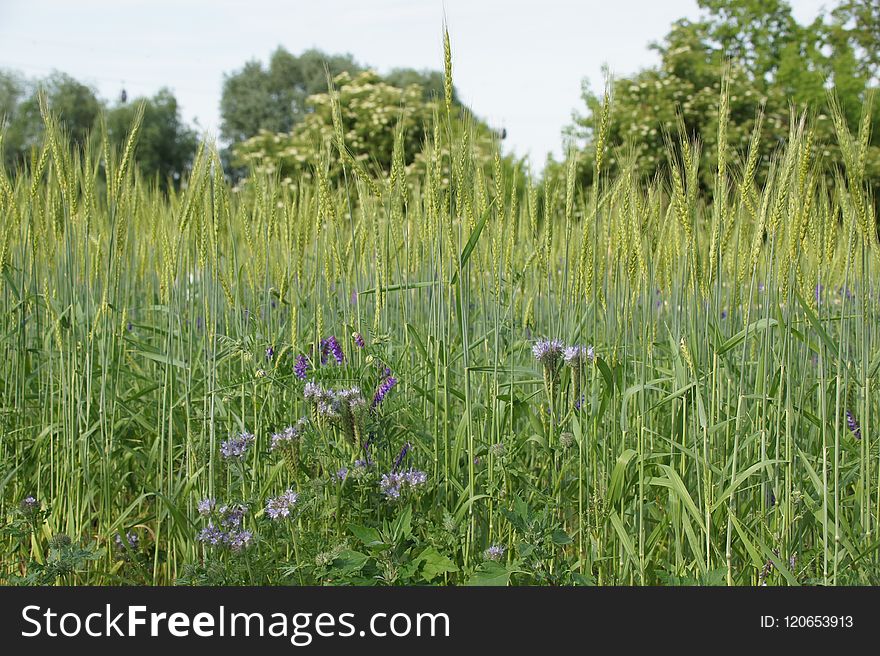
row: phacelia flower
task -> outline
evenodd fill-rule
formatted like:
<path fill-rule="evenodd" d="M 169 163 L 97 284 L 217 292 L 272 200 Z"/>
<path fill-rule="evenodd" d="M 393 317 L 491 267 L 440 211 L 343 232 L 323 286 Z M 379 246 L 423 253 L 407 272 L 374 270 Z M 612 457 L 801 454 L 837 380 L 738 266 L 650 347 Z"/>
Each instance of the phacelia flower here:
<path fill-rule="evenodd" d="M 315 402 L 323 396 L 324 392 L 323 388 L 319 385 L 313 382 L 307 382 L 304 388 L 303 395 L 305 400 Z"/>
<path fill-rule="evenodd" d="M 387 394 L 397 383 L 397 379 L 392 376 L 388 376 L 380 385 L 375 394 L 372 403 L 372 407 L 375 408 L 381 404 Z"/>
<path fill-rule="evenodd" d="M 115 546 L 118 550 L 123 551 L 130 548 L 133 551 L 137 551 L 139 544 L 139 537 L 134 531 L 128 531 L 124 538 L 118 531 L 114 537 Z"/>
<path fill-rule="evenodd" d="M 39 503 L 34 496 L 29 496 L 20 501 L 20 508 L 23 513 L 27 516 L 31 516 L 35 514 L 39 508 Z"/>
<path fill-rule="evenodd" d="M 299 354 L 295 360 L 294 369 L 294 373 L 300 380 L 305 380 L 310 366 L 308 359 L 305 355 Z"/>
<path fill-rule="evenodd" d="M 500 561 L 504 556 L 506 549 L 504 546 L 496 545 L 491 545 L 484 553 L 484 558 L 487 560 L 496 561 Z"/>
<path fill-rule="evenodd" d="M 551 340 L 540 340 L 532 347 L 532 351 L 535 358 L 542 364 L 546 366 L 552 366 L 557 363 L 559 358 L 562 353 L 563 343 L 557 339 Z"/>
<path fill-rule="evenodd" d="M 580 346 L 571 346 L 564 349 L 563 356 L 564 362 L 569 366 L 577 366 L 586 362 L 592 362 L 595 357 L 595 351 L 592 345 L 588 347 Z"/>
<path fill-rule="evenodd" d="M 275 433 L 271 436 L 270 450 L 274 450 L 280 447 L 291 444 L 300 439 L 305 431 L 309 421 L 303 417 L 298 420 L 295 424 L 286 428 L 282 431 Z"/>
<path fill-rule="evenodd" d="M 71 546 L 72 542 L 71 538 L 67 535 L 63 533 L 55 533 L 49 541 L 49 545 L 52 549 L 61 550 Z"/>
<path fill-rule="evenodd" d="M 846 420 L 848 428 L 853 435 L 856 439 L 861 440 L 862 438 L 860 425 L 855 416 L 850 410 L 846 410 Z"/>
<path fill-rule="evenodd" d="M 266 350 L 265 353 L 266 359 L 269 360 L 273 359 L 275 352 L 273 347 L 269 346 Z"/>
<path fill-rule="evenodd" d="M 298 493 L 289 488 L 281 495 L 277 497 L 268 499 L 265 507 L 266 513 L 272 520 L 288 517 L 292 509 L 295 505 L 298 499 Z"/>
<path fill-rule="evenodd" d="M 393 472 L 383 474 L 380 480 L 380 490 L 388 499 L 396 499 L 400 497 L 402 492 L 409 488 L 414 488 L 427 482 L 427 476 L 424 472 L 413 469 L 401 472 Z"/>
<path fill-rule="evenodd" d="M 253 537 L 253 533 L 247 530 L 235 531 L 231 532 L 226 535 L 226 542 L 233 551 L 238 552 L 245 548 L 249 544 Z"/>
<path fill-rule="evenodd" d="M 347 479 L 349 471 L 347 467 L 341 467 L 334 475 L 338 481 L 343 482 Z"/>
<path fill-rule="evenodd" d="M 212 546 L 216 546 L 222 544 L 225 540 L 226 534 L 211 522 L 206 527 L 201 530 L 198 536 L 198 540 Z"/>
<path fill-rule="evenodd" d="M 220 521 L 222 525 L 228 528 L 238 528 L 242 523 L 244 516 L 248 511 L 248 506 L 241 504 L 231 504 L 222 506 L 218 511 L 220 515 Z"/>
<path fill-rule="evenodd" d="M 357 347 L 363 349 L 365 346 L 365 341 L 362 335 L 357 332 L 352 333 L 352 338 Z"/>
<path fill-rule="evenodd" d="M 243 432 L 238 435 L 231 438 L 221 443 L 221 456 L 226 459 L 235 458 L 243 458 L 249 447 L 255 440 L 255 435 L 245 432 Z"/>
<path fill-rule="evenodd" d="M 203 516 L 207 516 L 211 514 L 214 510 L 216 505 L 216 499 L 208 497 L 210 498 L 205 498 L 199 501 L 197 505 L 198 513 Z"/>

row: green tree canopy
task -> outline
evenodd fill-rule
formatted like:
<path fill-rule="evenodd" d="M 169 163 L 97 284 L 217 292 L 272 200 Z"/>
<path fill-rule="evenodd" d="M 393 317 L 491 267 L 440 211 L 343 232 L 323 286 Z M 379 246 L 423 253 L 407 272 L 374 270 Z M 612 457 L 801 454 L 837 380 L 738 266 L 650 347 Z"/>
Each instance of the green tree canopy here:
<path fill-rule="evenodd" d="M 92 88 L 63 73 L 55 73 L 40 81 L 29 83 L 11 72 L 3 72 L 0 76 L 0 115 L 5 115 L 4 162 L 9 168 L 24 161 L 31 149 L 41 142 L 43 123 L 40 111 L 40 94 L 45 94 L 49 106 L 58 117 L 74 142 L 80 144 L 85 142 L 101 111 L 102 105 Z"/>
<path fill-rule="evenodd" d="M 373 71 L 362 71 L 355 74 L 344 72 L 334 78 L 333 83 L 338 102 L 340 121 L 345 145 L 363 171 L 377 177 L 390 173 L 396 153 L 404 167 L 425 165 L 424 147 L 442 102 L 436 94 L 426 94 L 425 87 L 419 83 L 423 74 L 401 74 L 397 81 L 420 80 L 403 88 L 394 85 Z M 295 184 L 300 177 L 308 179 L 323 156 L 331 166 L 331 176 L 341 172 L 341 162 L 335 149 L 331 147 L 336 135 L 333 114 L 333 95 L 328 91 L 308 97 L 307 102 L 311 110 L 290 132 L 275 133 L 265 130 L 251 138 L 234 146 L 233 165 L 241 167 L 252 167 L 258 170 L 278 173 L 289 184 Z M 469 135 L 471 144 L 481 161 L 490 161 L 495 152 L 497 135 L 484 123 L 475 118 L 466 108 L 457 105 L 456 110 L 464 115 L 472 129 Z"/>
<path fill-rule="evenodd" d="M 356 72 L 362 70 L 350 55 L 328 55 L 317 50 L 308 50 L 297 57 L 280 46 L 272 53 L 267 68 L 255 60 L 247 62 L 242 69 L 225 76 L 223 86 L 220 108 L 221 112 L 221 135 L 224 140 L 234 143 L 246 140 L 262 131 L 275 132 L 286 132 L 303 119 L 308 109 L 306 101 L 310 95 L 327 91 L 327 70 L 332 77 L 345 71 Z"/>
<path fill-rule="evenodd" d="M 197 134 L 182 120 L 176 98 L 169 89 L 162 89 L 151 98 L 141 98 L 116 106 L 106 113 L 106 123 L 111 142 L 123 146 L 131 127 L 139 104 L 144 102 L 144 112 L 136 149 L 136 159 L 145 177 L 156 177 L 163 186 L 171 182 L 175 185 L 192 162 L 198 143 Z"/>
<path fill-rule="evenodd" d="M 828 92 L 833 89 L 851 129 L 857 130 L 867 91 L 877 84 L 878 10 L 874 0 L 846 0 L 808 25 L 798 24 L 786 0 L 698 0 L 704 16 L 699 21 L 678 20 L 662 42 L 651 46 L 660 54 L 660 65 L 612 81 L 613 110 L 606 143 L 625 147 L 621 152 L 609 152 L 606 162 L 612 169 L 618 166 L 623 151 L 641 175 L 650 175 L 668 161 L 664 135 L 677 132 L 680 118 L 689 137 L 701 138 L 703 183 L 711 186 L 716 150 L 719 92 L 726 68 L 730 85 L 730 118 L 727 137 L 733 152 L 745 152 L 760 107 L 764 112 L 761 140 L 762 167 L 766 167 L 770 153 L 788 134 L 793 110 L 814 112 L 815 142 L 821 146 L 819 157 L 837 155 L 835 133 L 828 106 Z M 571 134 L 587 143 L 585 151 L 579 159 L 579 176 L 587 182 L 592 177 L 595 145 L 603 98 L 584 85 L 585 114 L 576 116 Z M 880 139 L 873 133 L 867 167 L 871 176 L 880 173 Z M 880 102 L 873 103 L 873 120 L 880 118 Z M 548 172 L 558 172 L 559 166 L 551 163 Z"/>
<path fill-rule="evenodd" d="M 314 109 L 310 104 L 310 97 L 328 92 L 328 72 L 331 79 L 343 73 L 355 76 L 365 70 L 350 54 L 331 55 L 313 48 L 295 56 L 282 47 L 278 47 L 271 55 L 267 66 L 256 60 L 247 62 L 242 69 L 225 76 L 221 101 L 221 137 L 230 144 L 242 142 L 261 133 L 288 133 Z M 385 83 L 402 91 L 415 84 L 420 88 L 423 101 L 428 102 L 443 95 L 443 75 L 436 71 L 422 71 L 409 68 L 396 68 L 381 78 Z"/>

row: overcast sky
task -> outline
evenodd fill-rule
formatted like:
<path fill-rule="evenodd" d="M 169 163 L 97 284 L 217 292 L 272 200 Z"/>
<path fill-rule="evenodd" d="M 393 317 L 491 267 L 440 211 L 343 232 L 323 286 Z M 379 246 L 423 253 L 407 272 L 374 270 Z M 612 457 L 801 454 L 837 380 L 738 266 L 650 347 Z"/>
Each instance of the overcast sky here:
<path fill-rule="evenodd" d="M 204 132 L 216 135 L 219 129 L 219 104 L 223 74 L 237 70 L 250 58 L 265 61 L 279 44 L 295 54 L 314 46 L 329 53 L 350 52 L 358 61 L 382 72 L 398 67 L 442 69 L 442 20 L 445 12 L 451 34 L 455 83 L 463 100 L 492 125 L 508 129 L 506 148 L 522 156 L 530 153 L 533 163 L 540 168 L 548 152 L 560 154 L 560 131 L 570 120 L 572 111 L 582 108 L 580 92 L 582 78 L 599 91 L 602 86 L 602 65 L 607 64 L 615 75 L 625 75 L 658 62 L 648 43 L 662 39 L 675 19 L 699 16 L 696 0 L 294 0 L 288 2 L 261 0 L 0 0 L 0 68 L 13 68 L 30 77 L 40 77 L 58 69 L 93 85 L 103 98 L 115 100 L 124 86 L 130 97 L 153 94 L 163 85 L 171 88 L 179 100 L 185 120 L 196 121 Z M 792 0 L 796 16 L 802 22 L 812 18 L 828 0 Z"/>

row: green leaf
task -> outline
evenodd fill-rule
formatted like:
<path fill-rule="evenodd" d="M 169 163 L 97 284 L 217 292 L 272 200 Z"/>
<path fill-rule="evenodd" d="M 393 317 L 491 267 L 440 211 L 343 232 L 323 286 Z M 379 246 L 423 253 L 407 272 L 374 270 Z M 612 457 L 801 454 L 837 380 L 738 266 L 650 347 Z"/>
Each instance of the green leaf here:
<path fill-rule="evenodd" d="M 361 541 L 364 545 L 369 547 L 374 546 L 378 546 L 384 544 L 379 531 L 374 528 L 357 525 L 350 525 L 349 528 L 356 538 Z"/>
<path fill-rule="evenodd" d="M 622 494 L 625 475 L 628 464 L 638 453 L 632 449 L 626 449 L 618 458 L 611 475 L 611 480 L 608 492 L 609 503 L 612 507 L 616 505 Z"/>
<path fill-rule="evenodd" d="M 452 560 L 446 556 L 440 553 L 432 545 L 423 551 L 416 560 L 423 562 L 422 573 L 425 580 L 429 582 L 441 575 L 445 573 L 453 572 L 457 572 L 458 568 Z"/>
<path fill-rule="evenodd" d="M 751 336 L 774 327 L 778 325 L 778 320 L 771 318 L 763 318 L 753 322 L 727 340 L 718 348 L 717 353 L 721 355 L 731 350 L 743 342 L 747 335 Z"/>
<path fill-rule="evenodd" d="M 470 578 L 465 585 L 470 586 L 508 586 L 511 573 L 504 565 L 494 561 L 486 561 L 479 566 Z"/>
<path fill-rule="evenodd" d="M 492 207 L 495 202 L 494 198 L 485 210 L 481 218 L 474 227 L 464 248 L 460 256 L 459 265 L 460 270 L 464 268 L 476 245 L 491 212 Z M 456 271 L 451 280 L 451 285 L 456 285 L 458 281 L 458 271 Z"/>
<path fill-rule="evenodd" d="M 344 550 L 333 561 L 333 568 L 345 574 L 351 574 L 359 572 L 364 566 L 369 559 L 369 556 L 353 550 Z"/>

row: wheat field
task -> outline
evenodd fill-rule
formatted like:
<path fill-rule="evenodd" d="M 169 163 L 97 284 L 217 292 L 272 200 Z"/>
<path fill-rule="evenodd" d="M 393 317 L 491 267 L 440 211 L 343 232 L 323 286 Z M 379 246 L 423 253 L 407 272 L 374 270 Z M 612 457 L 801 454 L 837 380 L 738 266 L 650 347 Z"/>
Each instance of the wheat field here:
<path fill-rule="evenodd" d="M 836 115 L 841 162 L 824 159 L 806 116 L 793 114 L 789 136 L 767 163 L 758 160 L 760 122 L 747 149 L 726 144 L 726 89 L 718 99 L 718 152 L 712 186 L 700 185 L 699 137 L 682 131 L 667 136 L 671 166 L 646 180 L 625 159 L 610 173 L 605 128 L 614 118 L 609 97 L 596 142 L 592 186 L 578 184 L 573 153 L 561 179 L 542 179 L 475 153 L 470 125 L 451 108 L 451 60 L 447 50 L 447 98 L 441 99 L 418 167 L 395 152 L 390 172 L 377 177 L 347 147 L 342 124 L 326 147 L 315 147 L 312 177 L 288 183 L 259 171 L 234 184 L 227 180 L 214 146 L 204 145 L 180 190 L 164 191 L 137 171 L 137 122 L 125 149 L 112 149 L 98 130 L 86 145 L 73 145 L 49 107 L 44 107 L 45 136 L 29 168 L 0 171 L 0 372 L 0 581 L 22 584 L 241 584 L 828 585 L 880 583 L 880 452 L 878 442 L 880 343 L 880 243 L 863 157 L 871 128 L 867 117 L 854 135 Z"/>

